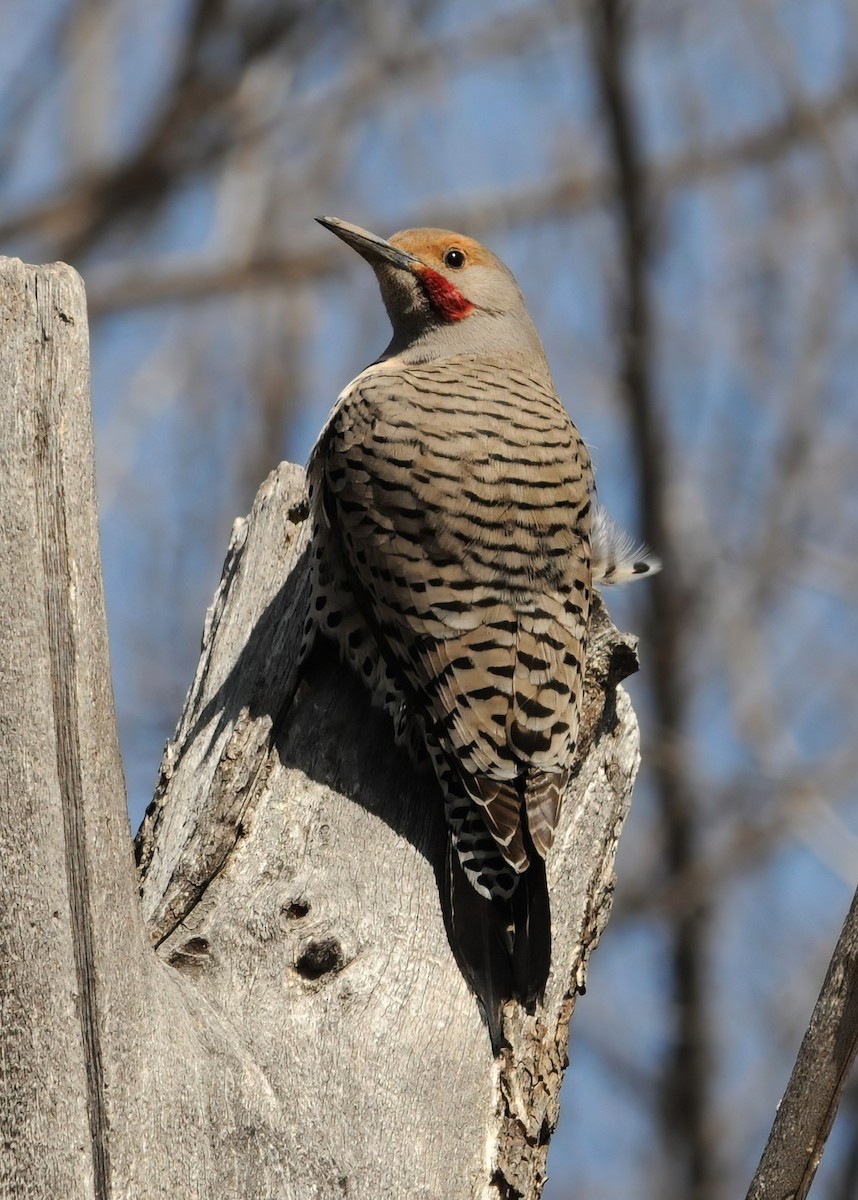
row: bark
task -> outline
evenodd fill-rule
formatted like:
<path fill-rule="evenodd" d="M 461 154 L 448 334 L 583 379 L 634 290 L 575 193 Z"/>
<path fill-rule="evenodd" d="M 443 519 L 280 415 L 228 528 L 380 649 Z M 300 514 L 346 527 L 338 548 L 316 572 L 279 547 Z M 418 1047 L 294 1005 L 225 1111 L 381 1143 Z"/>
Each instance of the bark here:
<path fill-rule="evenodd" d="M 617 634 L 600 608 L 594 622 L 579 769 L 570 790 L 548 869 L 553 911 L 554 961 L 544 1004 L 531 1016 L 510 1005 L 505 1054 L 493 1060 L 487 1032 L 448 946 L 437 889 L 445 839 L 438 796 L 395 747 L 386 718 L 370 709 L 361 685 L 322 648 L 299 678 L 296 657 L 306 598 L 306 515 L 302 471 L 285 463 L 263 484 L 248 519 L 236 521 L 220 587 L 206 620 L 200 664 L 137 842 L 143 904 L 137 894 L 113 713 L 97 538 L 82 285 L 69 267 L 32 268 L 0 259 L 3 529 L 10 532 L 0 584 L 0 709 L 5 747 L 0 770 L 0 930 L 2 934 L 0 1093 L 0 1195 L 36 1197 L 232 1197 L 293 1200 L 335 1196 L 505 1198 L 539 1196 L 566 1058 L 568 1023 L 611 903 L 614 856 L 638 762 L 636 721 L 618 680 L 634 668 L 634 641 Z"/>

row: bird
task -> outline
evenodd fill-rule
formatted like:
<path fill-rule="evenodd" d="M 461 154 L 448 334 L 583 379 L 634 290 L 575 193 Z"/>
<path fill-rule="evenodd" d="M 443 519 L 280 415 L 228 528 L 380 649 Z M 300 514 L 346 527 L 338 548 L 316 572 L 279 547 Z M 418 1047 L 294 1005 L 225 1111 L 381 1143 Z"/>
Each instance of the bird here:
<path fill-rule="evenodd" d="M 390 345 L 341 392 L 310 456 L 307 472 L 311 524 L 309 605 L 300 657 L 305 662 L 318 636 L 331 640 L 393 722 L 396 740 L 435 771 L 446 820 L 445 919 L 459 967 L 482 1007 L 495 1054 L 503 1043 L 503 1006 L 512 999 L 531 1011 L 543 995 L 551 963 L 550 908 L 545 868 L 576 750 L 593 587 L 651 574 L 659 564 L 620 530 L 596 503 L 590 453 L 555 391 L 543 347 L 513 273 L 492 252 L 468 236 L 437 228 L 408 229 L 386 239 L 334 217 L 317 217 L 318 222 L 359 254 L 373 268 L 392 327 Z"/>

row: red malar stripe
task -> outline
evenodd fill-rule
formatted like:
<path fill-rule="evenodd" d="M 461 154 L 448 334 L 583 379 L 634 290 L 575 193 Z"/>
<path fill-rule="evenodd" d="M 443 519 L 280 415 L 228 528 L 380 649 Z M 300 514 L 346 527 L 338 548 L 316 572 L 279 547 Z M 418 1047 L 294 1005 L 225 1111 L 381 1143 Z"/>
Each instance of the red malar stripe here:
<path fill-rule="evenodd" d="M 433 306 L 440 316 L 445 320 L 453 322 L 467 317 L 474 310 L 474 305 L 452 284 L 439 273 L 425 266 L 419 272 L 419 276 Z"/>

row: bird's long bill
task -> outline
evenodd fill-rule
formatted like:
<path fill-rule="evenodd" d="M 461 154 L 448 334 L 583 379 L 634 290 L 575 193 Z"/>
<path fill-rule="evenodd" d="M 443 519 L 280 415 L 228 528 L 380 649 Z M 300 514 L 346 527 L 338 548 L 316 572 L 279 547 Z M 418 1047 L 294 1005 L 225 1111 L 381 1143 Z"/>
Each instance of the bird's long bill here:
<path fill-rule="evenodd" d="M 328 217 L 316 217 L 317 222 L 329 230 L 345 242 L 371 264 L 381 261 L 386 261 L 397 267 L 410 270 L 421 261 L 416 256 L 392 246 L 389 242 L 359 227 L 336 218 Z"/>

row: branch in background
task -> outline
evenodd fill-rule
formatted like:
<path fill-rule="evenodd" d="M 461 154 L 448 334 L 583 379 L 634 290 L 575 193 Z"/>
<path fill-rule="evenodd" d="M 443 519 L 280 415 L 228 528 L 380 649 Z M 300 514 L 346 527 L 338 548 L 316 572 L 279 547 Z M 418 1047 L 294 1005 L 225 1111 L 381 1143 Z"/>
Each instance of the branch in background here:
<path fill-rule="evenodd" d="M 336 0 L 315 4 L 302 0 L 242 14 L 230 11 L 227 0 L 195 0 L 186 22 L 185 42 L 170 84 L 163 92 L 135 144 L 117 163 L 76 180 L 63 180 L 58 194 L 39 205 L 30 204 L 0 224 L 0 243 L 27 235 L 50 239 L 53 255 L 75 261 L 108 236 L 122 222 L 150 218 L 179 185 L 222 162 L 239 140 L 240 89 L 251 64 L 285 46 L 298 59 L 312 33 L 338 10 Z M 229 69 L 223 69 L 228 53 Z"/>
<path fill-rule="evenodd" d="M 558 28 L 576 19 L 577 2 L 561 17 L 552 5 L 529 7 L 475 27 L 466 39 L 457 34 L 420 35 L 417 30 L 393 51 L 371 14 L 351 11 L 338 0 L 296 0 L 234 11 L 226 0 L 196 0 L 186 22 L 185 42 L 170 80 L 136 142 L 115 163 L 95 171 L 63 179 L 56 194 L 38 204 L 30 203 L 0 221 L 0 243 L 8 245 L 16 237 L 50 238 L 55 256 L 76 260 L 121 222 L 150 216 L 177 187 L 218 168 L 237 147 L 289 130 L 299 139 L 310 138 L 319 146 L 321 169 L 329 165 L 330 131 L 354 125 L 357 116 L 390 98 L 390 93 L 499 58 L 510 57 L 556 35 Z M 304 101 L 297 95 L 287 112 L 257 120 L 247 127 L 244 91 L 251 70 L 263 60 L 277 59 L 287 71 L 328 29 L 348 29 L 356 47 L 351 59 L 361 64 L 330 88 L 317 88 Z M 16 89 L 25 92 L 29 77 L 24 76 Z M 270 141 L 262 152 L 270 160 Z"/>
<path fill-rule="evenodd" d="M 206 77 L 208 47 L 230 14 L 213 19 L 213 5 L 201 0 L 189 22 L 187 42 L 175 72 L 175 80 L 135 146 L 116 166 L 63 185 L 58 195 L 0 219 L 0 243 L 7 245 L 25 236 L 47 239 L 52 255 L 76 260 L 119 223 L 155 209 L 179 184 L 219 165 L 248 137 L 266 145 L 264 127 L 249 127 L 234 111 L 241 81 L 256 58 L 277 54 L 288 60 L 292 40 L 304 44 L 314 21 L 299 3 L 291 6 L 278 23 L 239 28 L 236 68 L 214 86 Z M 230 263 L 184 263 L 168 260 L 154 271 L 139 262 L 121 272 L 94 270 L 89 290 L 91 315 L 177 299 L 198 300 L 214 295 L 247 291 L 273 281 L 280 285 L 318 278 L 320 257 L 269 245 L 243 260 Z M 514 13 L 479 30 L 465 42 L 445 36 L 421 38 L 405 51 L 407 71 L 386 72 L 379 50 L 368 68 L 348 77 L 333 94 L 317 97 L 289 117 L 289 124 L 320 116 L 325 104 L 344 107 L 353 121 L 356 107 L 368 110 L 407 77 L 413 86 L 413 67 L 425 79 L 479 62 L 507 57 L 549 35 L 553 12 L 555 24 L 567 19 L 548 6 L 525 15 Z M 650 167 L 650 191 L 657 193 L 715 178 L 739 167 L 768 165 L 852 114 L 858 105 L 858 74 L 815 103 L 793 96 L 782 117 L 751 132 L 710 147 L 694 145 Z M 503 199 L 475 197 L 463 204 L 440 203 L 427 206 L 428 214 L 408 214 L 399 227 L 421 224 L 425 216 L 452 227 L 467 228 L 484 235 L 496 227 L 578 213 L 603 203 L 611 189 L 610 174 L 599 170 L 562 174 L 547 185 L 513 192 Z M 568 11 L 573 20 L 580 6 L 574 3 Z M 321 270 L 328 270 L 332 256 L 325 256 Z"/>
<path fill-rule="evenodd" d="M 858 897 L 856 893 L 833 954 L 825 980 L 757 1171 L 747 1195 L 747 1200 L 772 1200 L 777 1197 L 804 1200 L 811 1186 L 835 1117 L 845 1082 L 858 1048 Z"/>
<path fill-rule="evenodd" d="M 632 451 L 637 472 L 643 537 L 664 560 L 665 571 L 652 581 L 646 643 L 648 649 L 659 752 L 651 765 L 659 813 L 668 881 L 684 877 L 699 858 L 697 818 L 683 749 L 687 698 L 681 660 L 688 619 L 687 598 L 682 597 L 668 514 L 667 480 L 669 467 L 667 435 L 655 398 L 652 380 L 653 322 L 647 277 L 653 254 L 648 184 L 629 82 L 630 8 L 621 0 L 599 0 L 591 6 L 593 53 L 614 174 L 622 272 L 619 324 L 621 390 L 630 423 Z M 699 894 L 672 914 L 668 929 L 672 999 L 676 1015 L 675 1033 L 664 1066 L 662 1086 L 663 1160 L 675 1174 L 668 1182 L 670 1193 L 702 1200 L 712 1194 L 716 1170 L 709 1139 L 710 1019 L 706 1002 L 705 967 L 709 922 L 707 906 Z"/>
<path fill-rule="evenodd" d="M 92 316 L 180 300 L 198 301 L 270 286 L 290 286 L 341 273 L 342 256 L 322 250 L 314 252 L 269 246 L 257 249 L 253 255 L 236 262 L 204 262 L 167 259 L 154 267 L 138 264 L 94 268 L 88 274 L 88 296 Z M 789 110 L 783 118 L 749 134 L 710 147 L 692 147 L 649 167 L 649 193 L 659 197 L 679 187 L 697 185 L 743 167 L 764 166 L 795 150 L 797 144 L 816 139 L 819 119 L 842 120 L 858 109 L 858 76 L 826 101 Z M 508 191 L 504 196 L 476 197 L 454 204 L 441 200 L 427 206 L 425 213 L 407 214 L 392 224 L 402 229 L 428 223 L 473 231 L 486 239 L 492 230 L 584 213 L 605 202 L 611 192 L 611 173 L 596 169 L 588 173 L 572 172 L 535 187 Z M 12 218 L 0 227 L 0 240 L 7 240 L 16 230 L 16 218 Z M 38 230 L 38 222 L 33 214 L 33 227 Z"/>

